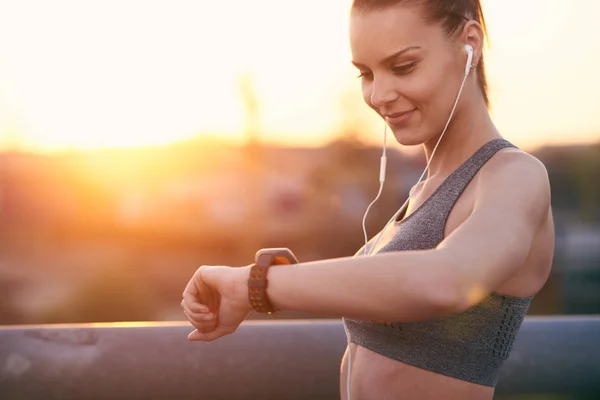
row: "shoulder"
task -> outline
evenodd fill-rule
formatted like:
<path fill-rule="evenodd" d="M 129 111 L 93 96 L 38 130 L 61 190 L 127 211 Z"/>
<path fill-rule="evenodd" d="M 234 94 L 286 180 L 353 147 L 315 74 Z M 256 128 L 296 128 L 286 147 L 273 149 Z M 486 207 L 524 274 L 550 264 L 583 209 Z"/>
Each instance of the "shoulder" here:
<path fill-rule="evenodd" d="M 514 148 L 507 148 L 501 150 L 492 157 L 483 167 L 481 171 L 482 182 L 485 183 L 491 180 L 510 180 L 513 184 L 524 183 L 545 186 L 549 188 L 549 182 L 547 170 L 544 164 L 534 156 L 522 150 Z"/>
<path fill-rule="evenodd" d="M 493 204 L 500 205 L 508 210 L 517 208 L 532 220 L 539 221 L 547 215 L 551 200 L 551 192 L 548 174 L 545 165 L 538 159 L 532 155 L 522 150 L 513 148 L 508 148 L 500 151 L 489 160 L 480 171 L 477 182 L 475 204 Z"/>

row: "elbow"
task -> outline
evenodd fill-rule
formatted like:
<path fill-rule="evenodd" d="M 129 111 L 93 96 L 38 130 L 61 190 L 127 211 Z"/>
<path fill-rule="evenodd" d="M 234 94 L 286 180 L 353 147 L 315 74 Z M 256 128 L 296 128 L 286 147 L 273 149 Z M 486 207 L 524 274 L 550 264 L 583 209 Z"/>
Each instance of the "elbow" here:
<path fill-rule="evenodd" d="M 427 296 L 429 305 L 433 313 L 440 316 L 455 314 L 463 312 L 482 301 L 485 296 L 490 293 L 481 285 L 475 284 L 472 282 L 466 282 L 455 276 L 439 280 L 431 285 L 431 289 Z"/>
<path fill-rule="evenodd" d="M 457 269 L 452 267 L 452 265 L 446 265 L 438 273 L 434 274 L 426 284 L 427 287 L 422 292 L 426 294 L 425 298 L 432 317 L 441 317 L 462 312 L 469 308 L 469 294 L 464 291 L 457 273 Z"/>
<path fill-rule="evenodd" d="M 444 282 L 438 285 L 434 285 L 430 288 L 427 298 L 426 296 L 427 306 L 431 313 L 431 317 L 440 317 L 461 312 L 465 310 L 465 302 L 456 287 L 450 284 Z"/>
<path fill-rule="evenodd" d="M 465 310 L 464 301 L 457 286 L 451 279 L 439 279 L 436 277 L 431 279 L 423 280 L 420 285 L 414 285 L 412 288 L 412 299 L 404 297 L 401 301 L 394 302 L 395 306 L 393 311 L 394 315 L 387 315 L 388 320 L 398 322 L 412 322 L 444 317 L 461 312 Z"/>
<path fill-rule="evenodd" d="M 392 290 L 394 299 L 390 302 L 390 297 L 386 296 L 385 303 L 389 306 L 386 307 L 380 303 L 378 309 L 382 311 L 387 310 L 390 315 L 381 316 L 392 321 L 403 322 L 416 321 L 437 318 L 459 313 L 467 310 L 472 296 L 464 291 L 464 283 L 459 272 L 461 263 L 449 254 L 435 249 L 426 256 L 430 258 L 426 269 L 410 269 L 414 274 L 408 274 L 406 279 L 409 283 L 404 291 L 399 295 L 396 289 Z M 394 307 L 389 307 L 392 303 Z"/>
<path fill-rule="evenodd" d="M 389 323 L 402 322 L 414 322 L 443 317 L 463 311 L 462 302 L 456 291 L 452 289 L 452 285 L 447 285 L 443 282 L 438 284 L 432 282 L 426 287 L 414 292 L 412 299 L 404 298 L 400 301 L 387 303 L 394 304 L 394 307 L 378 307 L 377 320 L 385 321 Z"/>

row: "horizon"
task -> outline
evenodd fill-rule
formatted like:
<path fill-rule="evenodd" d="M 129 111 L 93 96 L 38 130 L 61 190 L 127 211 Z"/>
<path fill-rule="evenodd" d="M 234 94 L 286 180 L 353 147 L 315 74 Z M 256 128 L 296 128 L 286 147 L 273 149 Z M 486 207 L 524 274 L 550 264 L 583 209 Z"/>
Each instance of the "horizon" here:
<path fill-rule="evenodd" d="M 112 146 L 84 148 L 73 147 L 69 148 L 49 149 L 42 150 L 33 148 L 6 148 L 0 147 L 0 156 L 11 155 L 31 155 L 45 157 L 59 157 L 78 156 L 87 154 L 118 153 L 136 152 L 141 153 L 157 151 L 177 151 L 179 147 L 188 145 L 194 147 L 200 148 L 205 145 L 210 147 L 240 149 L 248 144 L 242 141 L 231 140 L 231 138 L 200 134 L 194 136 L 166 143 L 125 146 Z M 258 143 L 266 148 L 278 149 L 316 150 L 347 139 L 342 136 L 336 136 L 322 143 L 280 143 L 276 141 L 262 141 Z M 543 143 L 538 145 L 519 147 L 526 152 L 535 153 L 545 149 L 564 148 L 582 148 L 592 146 L 600 146 L 600 137 L 589 142 L 555 143 Z M 397 151 L 402 154 L 409 157 L 424 155 L 422 145 L 403 146 L 395 142 L 387 147 L 388 151 Z M 359 143 L 368 148 L 376 148 L 381 147 L 381 143 L 365 141 L 359 138 Z"/>

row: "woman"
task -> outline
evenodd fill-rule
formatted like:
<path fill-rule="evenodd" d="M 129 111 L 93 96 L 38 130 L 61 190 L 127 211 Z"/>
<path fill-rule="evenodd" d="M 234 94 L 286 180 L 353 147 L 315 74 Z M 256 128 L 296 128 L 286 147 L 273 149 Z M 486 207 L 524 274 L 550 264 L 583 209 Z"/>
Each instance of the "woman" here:
<path fill-rule="evenodd" d="M 549 274 L 555 244 L 547 172 L 538 160 L 502 139 L 490 117 L 482 54 L 485 25 L 478 0 L 354 0 L 350 21 L 350 34 L 353 62 L 360 72 L 364 99 L 384 120 L 402 145 L 422 145 L 430 163 L 427 178 L 413 188 L 408 206 L 382 235 L 352 257 L 268 268 L 268 288 L 263 296 L 276 309 L 345 317 L 350 341 L 342 363 L 341 394 L 344 399 L 492 399 L 500 367 L 508 355 L 532 297 L 542 288 Z M 195 329 L 188 340 L 209 341 L 234 332 L 252 308 L 248 296 L 250 267 L 203 266 L 196 272 L 183 293 L 182 307 Z M 464 66 L 469 57 L 464 45 L 470 45 L 472 59 Z"/>

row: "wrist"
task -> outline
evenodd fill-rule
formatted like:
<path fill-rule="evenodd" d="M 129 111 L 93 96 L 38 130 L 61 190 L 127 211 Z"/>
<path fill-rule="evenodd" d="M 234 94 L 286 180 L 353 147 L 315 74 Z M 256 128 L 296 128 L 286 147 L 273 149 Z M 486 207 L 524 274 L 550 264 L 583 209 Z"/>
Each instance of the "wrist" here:
<path fill-rule="evenodd" d="M 237 301 L 244 305 L 248 310 L 249 313 L 252 309 L 248 294 L 248 280 L 250 276 L 251 270 L 251 266 L 246 266 L 242 267 L 233 268 L 236 270 L 236 275 L 234 279 L 234 295 Z"/>
<path fill-rule="evenodd" d="M 251 307 L 248 297 L 248 288 L 247 283 L 250 273 L 250 267 L 237 267 L 215 266 L 210 266 L 203 275 L 206 282 L 210 286 L 216 289 L 221 296 L 226 297 L 233 300 L 235 304 L 250 311 Z"/>

